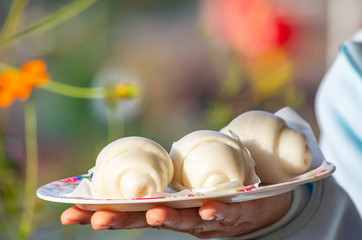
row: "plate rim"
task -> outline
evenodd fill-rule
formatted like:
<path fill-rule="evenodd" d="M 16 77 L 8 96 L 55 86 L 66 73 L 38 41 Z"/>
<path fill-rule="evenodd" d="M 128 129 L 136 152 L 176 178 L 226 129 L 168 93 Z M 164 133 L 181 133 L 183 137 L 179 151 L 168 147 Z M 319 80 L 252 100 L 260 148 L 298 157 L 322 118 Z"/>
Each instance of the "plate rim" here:
<path fill-rule="evenodd" d="M 311 173 L 309 177 L 300 179 L 292 178 L 290 181 L 253 188 L 249 190 L 241 191 L 234 189 L 225 191 L 217 192 L 198 193 L 189 195 L 173 196 L 150 198 L 115 199 L 90 199 L 70 197 L 57 197 L 44 194 L 42 192 L 45 187 L 70 178 L 77 178 L 81 181 L 78 177 L 83 177 L 89 174 L 85 174 L 66 178 L 51 182 L 42 186 L 37 189 L 36 194 L 38 198 L 48 201 L 61 203 L 80 204 L 96 205 L 119 204 L 134 204 L 157 203 L 162 203 L 179 201 L 200 200 L 215 198 L 221 198 L 234 197 L 240 195 L 248 195 L 257 194 L 265 192 L 270 192 L 274 190 L 280 190 L 284 188 L 289 188 L 293 189 L 300 185 L 311 182 L 317 181 L 332 175 L 336 169 L 335 165 L 329 162 L 324 161 L 328 165 L 327 169 L 321 170 L 321 172 L 315 175 L 313 171 L 317 170 L 319 167 L 310 171 L 305 173 L 306 174 Z"/>

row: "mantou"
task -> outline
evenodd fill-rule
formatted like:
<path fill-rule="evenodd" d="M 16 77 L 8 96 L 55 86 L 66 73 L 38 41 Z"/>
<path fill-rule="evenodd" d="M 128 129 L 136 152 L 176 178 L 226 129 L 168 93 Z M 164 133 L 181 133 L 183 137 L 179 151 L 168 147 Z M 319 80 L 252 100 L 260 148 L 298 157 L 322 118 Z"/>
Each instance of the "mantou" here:
<path fill-rule="evenodd" d="M 248 111 L 243 113 L 234 119 L 224 128 L 220 132 L 229 135 L 236 135 L 242 143 L 250 152 L 252 157 L 256 163 L 255 168 L 257 174 L 260 178 L 262 183 L 272 184 L 286 181 L 294 175 L 303 173 L 307 171 L 311 165 L 312 157 L 310 150 L 307 144 L 307 137 L 302 133 L 289 127 L 283 119 L 271 113 L 264 111 L 258 111 Z"/>
<path fill-rule="evenodd" d="M 173 143 L 170 153 L 175 169 L 172 185 L 176 190 L 181 190 L 185 188 L 193 189 L 209 187 L 232 181 L 238 181 L 242 184 L 247 185 L 254 184 L 256 177 L 258 182 L 260 180 L 255 176 L 254 163 L 247 149 L 237 140 L 217 131 L 207 130 L 199 130 L 190 133 Z"/>
<path fill-rule="evenodd" d="M 96 160 L 96 165 L 94 169 L 92 180 L 92 185 L 94 190 L 101 198 L 108 199 L 123 199 L 143 197 L 154 192 L 166 192 L 167 188 L 173 177 L 173 163 L 167 151 L 160 145 L 152 140 L 142 137 L 133 136 L 119 139 L 109 144 L 101 150 Z"/>

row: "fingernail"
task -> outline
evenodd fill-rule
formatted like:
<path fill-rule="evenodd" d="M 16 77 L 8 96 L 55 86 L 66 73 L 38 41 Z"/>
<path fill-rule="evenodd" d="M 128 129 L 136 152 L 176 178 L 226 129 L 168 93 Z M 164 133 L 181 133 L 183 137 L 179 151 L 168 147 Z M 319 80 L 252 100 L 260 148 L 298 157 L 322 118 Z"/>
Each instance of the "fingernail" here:
<path fill-rule="evenodd" d="M 217 217 L 214 215 L 215 216 L 211 216 L 206 220 L 211 221 L 216 220 Z"/>
<path fill-rule="evenodd" d="M 212 220 L 219 220 L 224 219 L 224 216 L 221 214 L 216 214 L 215 216 L 214 214 L 214 219 Z"/>

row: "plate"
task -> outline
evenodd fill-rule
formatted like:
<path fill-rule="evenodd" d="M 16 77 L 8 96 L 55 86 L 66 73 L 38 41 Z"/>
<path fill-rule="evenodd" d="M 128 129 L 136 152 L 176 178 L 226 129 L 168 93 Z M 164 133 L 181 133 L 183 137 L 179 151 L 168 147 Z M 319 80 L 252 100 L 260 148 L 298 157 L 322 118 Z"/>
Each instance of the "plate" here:
<path fill-rule="evenodd" d="M 93 199 L 77 197 L 68 197 L 67 194 L 71 193 L 79 184 L 85 178 L 91 178 L 88 174 L 67 178 L 49 183 L 39 188 L 36 193 L 39 198 L 45 200 L 53 202 L 74 204 L 82 209 L 94 211 L 104 209 L 118 211 L 145 211 L 156 206 L 165 206 L 179 209 L 184 208 L 200 207 L 205 203 L 211 201 L 218 201 L 226 203 L 231 203 L 240 202 L 268 197 L 290 191 L 300 185 L 310 182 L 314 182 L 331 175 L 336 170 L 333 164 L 324 161 L 322 165 L 317 168 L 306 173 L 293 178 L 290 181 L 281 183 L 256 187 L 244 188 L 235 188 L 214 192 L 201 193 L 195 192 L 185 195 L 171 195 L 163 197 L 142 198 L 124 199 Z"/>

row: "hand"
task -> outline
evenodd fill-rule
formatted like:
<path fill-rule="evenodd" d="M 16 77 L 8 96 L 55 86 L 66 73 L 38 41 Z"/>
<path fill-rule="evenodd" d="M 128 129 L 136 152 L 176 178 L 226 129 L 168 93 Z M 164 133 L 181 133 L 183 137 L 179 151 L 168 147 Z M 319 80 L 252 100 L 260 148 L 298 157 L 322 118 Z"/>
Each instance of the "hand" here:
<path fill-rule="evenodd" d="M 284 215 L 290 206 L 292 195 L 291 191 L 283 194 L 265 198 L 238 203 L 227 204 L 219 202 L 211 202 L 205 203 L 201 208 L 179 209 L 175 209 L 161 206 L 152 208 L 145 212 L 119 212 L 107 210 L 100 210 L 95 212 L 83 210 L 75 206 L 72 207 L 63 212 L 61 219 L 62 224 L 66 225 L 77 224 L 91 224 L 94 230 L 111 229 L 129 229 L 150 228 L 148 227 L 167 229 L 176 231 L 189 233 L 197 237 L 202 238 L 232 237 L 251 232 L 274 223 Z"/>

